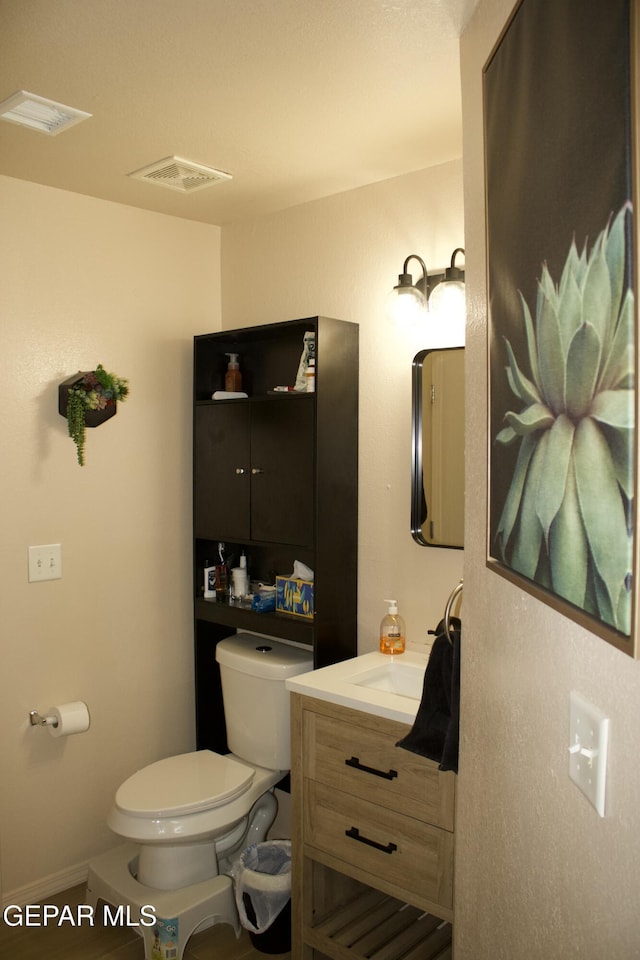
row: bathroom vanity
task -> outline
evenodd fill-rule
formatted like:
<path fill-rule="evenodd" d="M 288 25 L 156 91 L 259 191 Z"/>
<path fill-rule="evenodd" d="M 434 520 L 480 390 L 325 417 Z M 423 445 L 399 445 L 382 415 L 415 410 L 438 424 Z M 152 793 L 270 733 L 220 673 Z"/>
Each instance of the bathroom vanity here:
<path fill-rule="evenodd" d="M 408 732 L 417 711 L 418 699 L 384 690 L 375 673 L 393 682 L 393 667 L 375 653 L 290 680 L 292 733 L 293 950 L 295 960 L 363 958 L 385 944 L 385 958 L 418 957 L 423 959 L 450 957 L 453 885 L 455 774 L 439 772 L 437 764 L 394 745 Z M 415 665 L 416 655 L 407 654 L 408 660 L 397 658 L 398 672 Z M 374 687 L 367 686 L 367 677 L 373 677 Z"/>
<path fill-rule="evenodd" d="M 353 657 L 356 651 L 358 469 L 358 325 L 340 320 L 320 316 L 195 336 L 194 340 L 194 595 L 197 747 L 225 753 L 224 725 L 215 652 L 216 642 L 239 629 L 305 644 L 312 652 L 315 667 Z M 290 577 L 296 559 L 314 571 L 315 609 L 311 618 L 278 612 L 260 613 L 245 606 L 219 602 L 203 597 L 203 569 L 216 561 L 221 540 L 225 545 L 225 557 L 237 566 L 242 549 L 246 554 L 250 579 L 272 584 L 276 575 Z M 314 392 L 274 391 L 276 386 L 294 386 L 306 335 L 315 334 L 316 380 Z M 213 399 L 213 394 L 223 390 L 229 354 L 238 354 L 244 398 Z"/>

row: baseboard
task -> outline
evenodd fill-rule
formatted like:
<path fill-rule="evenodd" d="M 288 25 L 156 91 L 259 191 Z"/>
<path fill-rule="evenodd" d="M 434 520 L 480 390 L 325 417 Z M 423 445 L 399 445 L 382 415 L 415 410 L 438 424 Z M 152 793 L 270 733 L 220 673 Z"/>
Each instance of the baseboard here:
<path fill-rule="evenodd" d="M 3 897 L 2 902 L 3 909 L 10 904 L 22 907 L 27 904 L 37 903 L 77 885 L 81 883 L 85 883 L 87 879 L 89 862 L 85 861 L 43 878 L 35 882 L 16 889 Z"/>

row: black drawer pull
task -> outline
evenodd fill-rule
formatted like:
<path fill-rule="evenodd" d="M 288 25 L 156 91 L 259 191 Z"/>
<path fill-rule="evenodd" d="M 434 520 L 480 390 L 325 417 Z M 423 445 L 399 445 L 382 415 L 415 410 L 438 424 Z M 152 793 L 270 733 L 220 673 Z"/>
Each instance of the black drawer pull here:
<path fill-rule="evenodd" d="M 349 766 L 370 774 L 378 776 L 385 779 L 391 780 L 397 777 L 398 775 L 397 771 L 391 769 L 387 772 L 382 771 L 372 767 L 361 764 L 359 758 L 352 756 L 351 758 L 345 760 L 345 764 Z"/>
<path fill-rule="evenodd" d="M 375 848 L 387 854 L 391 854 L 398 849 L 396 843 L 390 842 L 385 845 L 363 836 L 361 836 L 358 828 L 353 827 L 345 831 L 345 835 L 348 837 Z"/>

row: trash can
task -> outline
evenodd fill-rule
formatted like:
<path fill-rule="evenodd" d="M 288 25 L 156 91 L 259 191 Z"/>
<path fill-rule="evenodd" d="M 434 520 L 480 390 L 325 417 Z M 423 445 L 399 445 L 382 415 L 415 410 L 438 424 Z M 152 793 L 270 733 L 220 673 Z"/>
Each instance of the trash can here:
<path fill-rule="evenodd" d="M 287 953 L 291 948 L 291 840 L 275 840 L 253 844 L 241 855 L 235 890 L 238 913 L 243 927 L 248 930 L 254 947 L 260 952 L 268 954 Z"/>

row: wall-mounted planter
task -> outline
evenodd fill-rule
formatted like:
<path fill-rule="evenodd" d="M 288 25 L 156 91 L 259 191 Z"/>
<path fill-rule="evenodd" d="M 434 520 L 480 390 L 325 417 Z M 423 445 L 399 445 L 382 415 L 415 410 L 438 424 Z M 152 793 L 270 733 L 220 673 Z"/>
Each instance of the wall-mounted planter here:
<path fill-rule="evenodd" d="M 67 408 L 69 404 L 69 390 L 81 381 L 90 371 L 80 371 L 62 382 L 58 387 L 58 412 L 61 417 L 67 418 Z M 114 400 L 110 400 L 104 410 L 86 410 L 84 417 L 85 426 L 90 427 L 96 427 L 115 416 L 118 411 L 118 403 Z"/>
<path fill-rule="evenodd" d="M 86 427 L 97 427 L 117 414 L 117 402 L 114 400 L 107 403 L 107 406 L 101 410 L 93 410 L 87 409 L 85 412 L 85 423 Z M 58 401 L 59 412 L 66 420 L 67 414 L 69 389 L 80 383 L 88 372 L 79 372 L 58 385 L 58 392 L 59 396 Z"/>
<path fill-rule="evenodd" d="M 107 372 L 100 363 L 93 371 L 81 371 L 59 384 L 59 413 L 67 419 L 69 435 L 76 445 L 78 462 L 82 467 L 85 463 L 84 454 L 86 427 L 96 427 L 113 417 L 117 411 L 117 401 L 124 401 L 129 393 L 128 380 Z"/>

